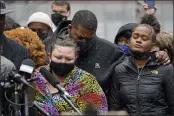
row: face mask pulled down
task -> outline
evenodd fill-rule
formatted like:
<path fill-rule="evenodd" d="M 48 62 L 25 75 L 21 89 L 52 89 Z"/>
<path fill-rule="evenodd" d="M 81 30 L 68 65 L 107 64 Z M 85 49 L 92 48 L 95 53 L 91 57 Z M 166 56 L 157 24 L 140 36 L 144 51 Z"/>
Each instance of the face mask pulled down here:
<path fill-rule="evenodd" d="M 152 51 L 154 52 L 148 51 L 143 53 L 135 52 L 134 52 L 130 50 L 130 52 L 131 56 L 137 60 L 146 60 L 150 57 L 156 52 Z"/>
<path fill-rule="evenodd" d="M 60 14 L 54 13 L 55 14 L 51 14 L 51 18 L 52 20 L 56 27 L 57 26 L 58 26 L 61 21 L 67 20 L 67 16 L 64 16 Z"/>
<path fill-rule="evenodd" d="M 64 77 L 65 76 L 69 73 L 74 69 L 74 63 L 58 63 L 51 61 L 50 66 L 51 71 L 52 71 L 58 76 Z"/>

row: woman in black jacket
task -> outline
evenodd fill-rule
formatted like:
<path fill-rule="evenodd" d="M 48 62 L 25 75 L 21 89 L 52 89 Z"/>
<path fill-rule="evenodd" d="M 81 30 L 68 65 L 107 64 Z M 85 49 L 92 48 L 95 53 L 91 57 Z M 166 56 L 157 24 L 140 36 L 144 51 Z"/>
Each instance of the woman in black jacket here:
<path fill-rule="evenodd" d="M 165 116 L 174 115 L 174 75 L 173 71 L 174 71 L 172 64 L 164 65 L 158 65 L 156 61 L 152 56 L 153 52 L 151 51 L 156 40 L 156 37 L 152 36 L 154 32 L 150 26 L 145 24 L 141 24 L 134 28 L 130 42 L 130 49 L 131 57 L 127 58 L 124 62 L 116 66 L 115 70 L 112 77 L 112 84 L 110 93 L 109 98 L 109 109 L 114 111 L 126 109 L 129 114 L 135 116 L 133 115 L 140 116 Z"/>

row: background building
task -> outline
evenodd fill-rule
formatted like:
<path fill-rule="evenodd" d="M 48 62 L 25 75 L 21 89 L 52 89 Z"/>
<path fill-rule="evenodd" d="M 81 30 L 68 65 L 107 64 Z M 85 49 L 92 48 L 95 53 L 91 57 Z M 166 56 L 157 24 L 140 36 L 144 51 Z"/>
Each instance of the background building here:
<path fill-rule="evenodd" d="M 97 35 L 112 42 L 114 42 L 113 41 L 118 30 L 122 25 L 127 23 L 134 22 L 138 22 L 140 18 L 140 14 L 137 13 L 137 11 L 141 11 L 142 6 L 137 4 L 137 1 L 120 1 L 116 0 L 118 1 L 70 1 L 71 5 L 72 13 L 69 19 L 73 19 L 72 18 L 75 12 L 81 9 L 86 9 L 90 10 L 95 13 L 98 19 L 98 26 Z M 39 11 L 44 12 L 50 15 L 52 13 L 51 10 L 51 5 L 52 1 L 27 1 L 23 0 L 25 1 L 16 1 L 12 2 L 12 1 L 7 2 L 7 8 L 15 10 L 15 12 L 11 13 L 10 16 L 23 26 L 26 26 L 26 23 L 29 17 L 32 13 L 37 12 Z M 163 30 L 170 31 L 168 32 L 173 32 L 173 1 L 156 1 L 156 5 L 158 9 L 156 15 L 161 24 Z M 142 3 L 143 1 L 139 2 Z"/>

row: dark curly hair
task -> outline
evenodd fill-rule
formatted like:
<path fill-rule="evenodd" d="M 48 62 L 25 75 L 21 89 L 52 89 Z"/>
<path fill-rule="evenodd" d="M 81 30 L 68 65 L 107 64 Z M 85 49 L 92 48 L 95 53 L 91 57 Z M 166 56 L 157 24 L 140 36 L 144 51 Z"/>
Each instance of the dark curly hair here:
<path fill-rule="evenodd" d="M 18 43 L 25 47 L 27 50 L 28 48 L 29 54 L 29 58 L 30 58 L 36 63 L 36 67 L 38 67 L 46 64 L 46 53 L 44 44 L 42 42 L 37 35 L 37 33 L 36 33 L 31 30 L 27 28 L 15 28 L 17 29 L 13 29 L 9 31 L 5 31 L 4 33 L 9 39 L 14 40 Z"/>
<path fill-rule="evenodd" d="M 160 33 L 161 27 L 160 23 L 159 22 L 155 16 L 151 14 L 145 14 L 141 19 L 141 24 L 147 24 L 153 27 L 154 30 L 156 34 Z"/>

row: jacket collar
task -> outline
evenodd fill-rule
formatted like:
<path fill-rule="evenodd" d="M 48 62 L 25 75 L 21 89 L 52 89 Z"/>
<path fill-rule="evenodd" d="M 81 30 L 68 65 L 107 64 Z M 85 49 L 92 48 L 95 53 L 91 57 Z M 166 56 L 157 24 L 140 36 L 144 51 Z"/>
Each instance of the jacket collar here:
<path fill-rule="evenodd" d="M 137 68 L 134 62 L 132 57 L 130 56 L 126 58 L 124 63 L 123 64 L 127 66 L 137 72 Z M 156 58 L 155 55 L 152 55 L 152 57 L 147 63 L 145 66 L 146 67 L 150 67 L 157 66 Z"/>

